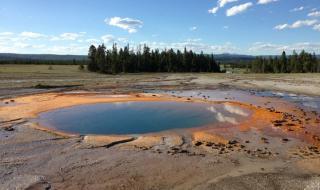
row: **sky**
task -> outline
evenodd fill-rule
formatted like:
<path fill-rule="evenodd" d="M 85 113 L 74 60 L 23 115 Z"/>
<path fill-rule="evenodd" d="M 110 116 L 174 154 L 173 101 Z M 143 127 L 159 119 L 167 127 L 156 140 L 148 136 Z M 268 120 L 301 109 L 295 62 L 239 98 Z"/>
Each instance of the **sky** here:
<path fill-rule="evenodd" d="M 168 48 L 181 49 L 186 47 L 195 51 L 215 54 L 228 53 L 259 55 L 271 55 L 280 54 L 284 49 L 289 55 L 294 50 L 301 51 L 302 49 L 320 54 L 320 0 L 0 0 L 0 53 L 57 54 L 75 54 L 86 55 L 90 44 L 96 45 L 104 43 L 108 47 L 115 43 L 122 47 L 129 43 L 131 48 L 135 48 L 142 44 L 146 44 L 153 48 L 164 49 Z"/>

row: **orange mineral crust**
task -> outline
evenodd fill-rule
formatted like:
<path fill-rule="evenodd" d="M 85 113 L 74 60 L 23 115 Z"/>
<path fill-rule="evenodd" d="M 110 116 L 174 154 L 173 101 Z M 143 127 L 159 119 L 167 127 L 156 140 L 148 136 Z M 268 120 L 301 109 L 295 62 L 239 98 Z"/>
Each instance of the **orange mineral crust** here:
<path fill-rule="evenodd" d="M 3 122 L 18 119 L 29 119 L 36 118 L 40 113 L 62 108 L 79 105 L 118 102 L 143 101 L 155 101 L 196 102 L 211 105 L 218 105 L 233 108 L 232 112 L 241 115 L 245 114 L 238 110 L 246 110 L 247 117 L 238 121 L 231 118 L 223 118 L 220 113 L 214 113 L 220 117 L 221 122 L 214 124 L 193 129 L 184 130 L 192 136 L 194 142 L 208 141 L 218 143 L 226 143 L 236 137 L 238 133 L 244 133 L 253 130 L 257 130 L 266 135 L 283 138 L 296 138 L 318 146 L 320 145 L 319 128 L 319 120 L 316 114 L 311 114 L 301 109 L 298 109 L 293 105 L 287 102 L 277 100 L 277 104 L 273 107 L 267 106 L 257 106 L 252 104 L 234 101 L 213 101 L 196 98 L 188 98 L 157 94 L 146 94 L 148 93 L 119 95 L 98 93 L 80 92 L 78 93 L 48 93 L 19 97 L 12 100 L 3 100 L 6 101 L 14 101 L 14 105 L 8 105 L 0 106 L 0 118 Z M 170 136 L 171 143 L 174 145 L 182 144 L 182 140 L 181 135 L 176 135 L 184 132 L 170 131 L 165 134 L 161 133 L 148 134 L 132 139 L 131 135 L 117 137 L 86 136 L 85 141 L 91 144 L 95 141 L 99 144 L 112 144 L 113 140 L 120 141 L 126 140 L 135 142 L 140 146 L 153 146 L 164 141 L 163 136 Z M 49 132 L 53 132 L 63 136 L 72 136 L 72 134 L 68 134 L 61 131 L 52 131 L 44 126 L 40 126 L 34 123 L 28 126 Z M 259 105 L 263 104 L 270 103 L 271 99 L 259 97 Z"/>

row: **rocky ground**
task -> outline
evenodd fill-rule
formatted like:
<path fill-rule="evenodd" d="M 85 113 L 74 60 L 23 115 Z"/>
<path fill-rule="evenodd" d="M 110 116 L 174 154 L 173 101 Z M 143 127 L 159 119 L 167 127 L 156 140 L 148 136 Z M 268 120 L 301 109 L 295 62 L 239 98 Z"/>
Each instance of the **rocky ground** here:
<path fill-rule="evenodd" d="M 262 75 L 257 77 L 249 76 L 193 75 L 185 75 L 181 74 L 165 75 L 135 75 L 127 77 L 116 76 L 112 78 L 100 79 L 91 88 L 87 83 L 80 87 L 52 88 L 35 88 L 22 85 L 18 88 L 11 88 L 2 86 L 1 91 L 3 98 L 0 109 L 1 124 L 0 135 L 0 189 L 220 189 L 320 189 L 320 183 L 319 114 L 300 108 L 293 104 L 281 100 L 262 97 L 264 101 L 256 100 L 244 104 L 255 109 L 256 116 L 236 129 L 224 130 L 212 130 L 207 128 L 199 130 L 186 130 L 147 135 L 133 138 L 123 137 L 116 139 L 97 138 L 89 136 L 72 136 L 45 130 L 32 126 L 28 119 L 32 110 L 45 111 L 56 99 L 48 99 L 47 94 L 38 94 L 50 91 L 61 93 L 67 92 L 68 97 L 76 96 L 81 89 L 91 93 L 99 91 L 105 94 L 116 94 L 141 93 L 153 90 L 218 90 L 222 89 L 275 90 L 309 94 L 315 96 L 320 96 L 319 81 L 312 78 L 295 78 L 289 75 L 282 78 L 278 76 L 271 76 L 268 81 Z M 23 107 L 22 101 L 34 101 L 33 107 Z M 193 101 L 195 97 L 184 97 L 186 101 Z M 24 117 L 16 117 L 13 111 L 17 111 Z M 180 99 L 179 94 L 173 94 L 171 98 Z M 206 95 L 200 101 L 210 101 Z M 21 106 L 22 110 L 11 108 L 16 106 Z M 270 127 L 264 123 L 268 119 Z M 23 96 L 27 94 L 36 94 L 32 96 Z M 149 98 L 158 98 L 151 95 Z M 58 105 L 65 104 L 61 101 Z"/>

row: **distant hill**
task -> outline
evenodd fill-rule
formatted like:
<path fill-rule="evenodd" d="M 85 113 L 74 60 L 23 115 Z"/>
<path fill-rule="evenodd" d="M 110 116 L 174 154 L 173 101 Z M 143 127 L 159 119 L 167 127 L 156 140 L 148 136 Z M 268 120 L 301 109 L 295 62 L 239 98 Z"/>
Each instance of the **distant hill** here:
<path fill-rule="evenodd" d="M 22 54 L 4 53 L 0 53 L 0 61 L 12 61 L 27 60 L 46 61 L 70 61 L 74 60 L 79 61 L 87 60 L 87 56 L 83 55 L 64 55 L 46 54 Z"/>
<path fill-rule="evenodd" d="M 255 59 L 255 56 L 248 55 L 232 54 L 224 53 L 226 54 L 215 54 L 214 56 L 216 60 L 222 63 L 233 63 L 246 62 L 251 61 Z"/>
<path fill-rule="evenodd" d="M 87 56 L 85 55 L 65 55 L 45 54 L 22 54 L 4 53 L 0 53 L 0 61 L 23 61 L 27 60 L 32 61 L 70 61 L 74 60 L 79 61 L 87 60 Z M 254 59 L 256 57 L 247 55 L 229 54 L 216 54 L 214 56 L 216 60 L 222 63 L 234 63 L 250 61 Z"/>
<path fill-rule="evenodd" d="M 232 54 L 224 53 L 226 54 L 215 54 L 214 56 L 216 60 L 222 63 L 227 63 L 225 64 L 231 63 L 229 64 L 236 63 L 249 62 L 255 59 L 257 56 L 250 55 Z M 262 55 L 261 57 L 265 58 L 274 57 L 280 57 L 280 55 Z M 317 59 L 320 59 L 320 55 L 316 55 Z"/>
<path fill-rule="evenodd" d="M 70 61 L 74 60 L 79 61 L 83 61 L 87 60 L 87 56 L 85 55 L 66 55 L 46 54 L 24 54 L 4 53 L 0 53 L 0 61 L 18 61 L 22 60 L 39 61 Z M 246 62 L 254 60 L 256 56 L 249 55 L 233 54 L 223 53 L 225 54 L 215 54 L 214 56 L 216 60 L 222 63 L 235 63 Z M 317 58 L 320 59 L 320 55 L 317 55 Z M 267 55 L 263 56 L 261 57 L 270 57 Z"/>

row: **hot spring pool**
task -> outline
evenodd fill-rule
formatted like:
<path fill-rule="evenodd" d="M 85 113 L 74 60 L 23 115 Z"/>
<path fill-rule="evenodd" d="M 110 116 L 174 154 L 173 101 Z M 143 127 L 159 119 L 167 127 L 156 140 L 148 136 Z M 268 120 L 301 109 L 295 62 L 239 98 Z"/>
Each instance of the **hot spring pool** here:
<path fill-rule="evenodd" d="M 42 126 L 74 134 L 99 134 L 103 135 L 110 134 L 116 134 L 120 135 L 127 134 L 140 134 L 164 131 L 172 129 L 191 128 L 203 126 L 219 122 L 225 122 L 231 124 L 236 124 L 238 119 L 240 120 L 249 115 L 248 112 L 237 107 L 232 107 L 220 104 L 216 105 L 201 103 L 171 102 L 126 102 L 122 103 L 106 103 L 83 105 L 65 108 L 51 111 L 40 114 L 36 121 Z"/>

